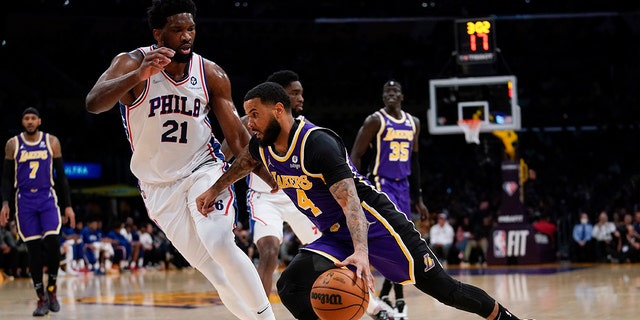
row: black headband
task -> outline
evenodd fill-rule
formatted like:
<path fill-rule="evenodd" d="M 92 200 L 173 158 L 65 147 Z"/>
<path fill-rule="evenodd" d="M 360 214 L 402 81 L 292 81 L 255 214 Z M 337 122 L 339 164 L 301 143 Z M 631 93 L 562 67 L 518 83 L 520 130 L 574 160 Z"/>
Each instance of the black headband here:
<path fill-rule="evenodd" d="M 34 114 L 38 117 L 40 117 L 39 111 L 36 108 L 32 107 L 28 107 L 30 108 L 25 109 L 22 114 L 23 118 L 26 114 Z"/>

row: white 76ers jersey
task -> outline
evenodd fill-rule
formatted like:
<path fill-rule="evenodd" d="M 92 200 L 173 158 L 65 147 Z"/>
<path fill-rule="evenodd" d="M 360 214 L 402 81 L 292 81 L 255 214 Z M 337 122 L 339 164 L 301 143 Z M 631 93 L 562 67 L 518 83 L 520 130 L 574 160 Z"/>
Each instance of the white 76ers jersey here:
<path fill-rule="evenodd" d="M 225 159 L 219 151 L 220 145 L 213 135 L 208 117 L 208 104 L 209 100 L 202 57 L 194 53 L 189 64 L 188 75 L 184 80 L 177 82 L 164 72 L 157 73 L 147 80 L 144 90 L 132 105 L 120 105 L 123 123 L 133 152 L 130 165 L 131 171 L 140 181 L 151 184 L 156 183 L 173 182 L 187 176 L 204 162 L 215 160 L 219 161 Z M 136 49 L 145 55 L 155 47 L 146 47 Z"/>

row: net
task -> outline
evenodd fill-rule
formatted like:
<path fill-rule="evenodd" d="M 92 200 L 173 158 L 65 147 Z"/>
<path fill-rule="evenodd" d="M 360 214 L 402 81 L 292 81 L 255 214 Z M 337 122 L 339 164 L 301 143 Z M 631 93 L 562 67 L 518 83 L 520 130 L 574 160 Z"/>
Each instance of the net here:
<path fill-rule="evenodd" d="M 460 126 L 465 134 L 465 138 L 467 143 L 471 143 L 480 144 L 479 136 L 482 123 L 482 120 L 474 119 L 467 119 L 458 121 L 458 126 Z"/>

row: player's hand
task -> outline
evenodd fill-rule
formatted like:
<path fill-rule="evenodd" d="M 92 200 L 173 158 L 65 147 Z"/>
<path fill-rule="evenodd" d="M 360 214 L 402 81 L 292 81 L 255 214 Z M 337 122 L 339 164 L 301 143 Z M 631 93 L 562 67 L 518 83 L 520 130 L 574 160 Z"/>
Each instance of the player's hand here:
<path fill-rule="evenodd" d="M 198 211 L 204 216 L 207 217 L 209 212 L 213 211 L 214 206 L 216 197 L 218 196 L 218 192 L 213 189 L 214 188 L 209 188 L 199 196 L 196 199 L 196 203 Z"/>
<path fill-rule="evenodd" d="M 69 206 L 65 208 L 65 215 L 69 222 L 71 228 L 75 228 L 75 214 L 73 208 Z"/>
<path fill-rule="evenodd" d="M 145 57 L 139 68 L 139 71 L 141 80 L 148 80 L 151 76 L 160 72 L 171 62 L 171 58 L 175 55 L 175 51 L 169 48 L 164 47 L 160 47 L 149 52 Z"/>
<path fill-rule="evenodd" d="M 9 220 L 9 216 L 10 210 L 8 204 L 4 204 L 3 203 L 2 208 L 0 211 L 0 226 L 3 227 L 6 225 Z"/>
<path fill-rule="evenodd" d="M 358 278 L 364 278 L 364 281 L 368 287 L 370 292 L 375 292 L 375 283 L 373 275 L 372 275 L 369 263 L 368 256 L 365 254 L 355 252 L 342 261 L 333 263 L 338 267 L 343 267 L 349 265 L 353 265 L 356 269 L 356 274 Z"/>
<path fill-rule="evenodd" d="M 419 198 L 414 205 L 415 206 L 415 210 L 419 213 L 421 221 L 422 220 L 423 221 L 428 219 L 429 212 L 427 207 L 426 206 L 423 202 L 421 198 Z"/>

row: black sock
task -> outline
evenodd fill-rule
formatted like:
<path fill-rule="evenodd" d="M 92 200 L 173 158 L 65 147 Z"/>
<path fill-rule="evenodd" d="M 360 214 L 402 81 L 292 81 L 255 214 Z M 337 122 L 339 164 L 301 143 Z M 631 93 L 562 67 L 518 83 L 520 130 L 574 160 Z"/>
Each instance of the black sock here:
<path fill-rule="evenodd" d="M 41 281 L 40 283 L 36 283 L 35 282 L 34 287 L 38 296 L 43 296 L 45 294 L 44 289 L 43 283 Z"/>

